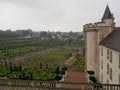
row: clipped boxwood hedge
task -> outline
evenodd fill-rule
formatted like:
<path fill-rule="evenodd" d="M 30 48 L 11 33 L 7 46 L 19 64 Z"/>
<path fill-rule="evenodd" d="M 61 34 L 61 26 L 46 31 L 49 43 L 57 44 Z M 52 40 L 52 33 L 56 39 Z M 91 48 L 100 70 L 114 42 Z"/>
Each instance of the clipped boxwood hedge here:
<path fill-rule="evenodd" d="M 95 74 L 94 71 L 87 71 L 88 74 L 93 75 Z"/>
<path fill-rule="evenodd" d="M 89 76 L 89 80 L 90 80 L 95 83 L 97 83 L 97 81 L 95 77 L 96 76 Z"/>

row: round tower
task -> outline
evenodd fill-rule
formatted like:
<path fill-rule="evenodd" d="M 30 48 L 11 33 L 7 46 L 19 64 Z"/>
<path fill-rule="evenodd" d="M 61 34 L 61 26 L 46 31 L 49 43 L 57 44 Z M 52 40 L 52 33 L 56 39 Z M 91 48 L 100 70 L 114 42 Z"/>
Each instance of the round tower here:
<path fill-rule="evenodd" d="M 96 66 L 96 61 L 97 57 L 96 53 L 97 55 L 97 50 L 98 36 L 98 27 L 96 25 L 89 23 L 91 24 L 88 24 L 84 25 L 85 39 L 85 67 L 86 71 L 92 71 L 96 72 L 96 67 L 95 69 Z"/>

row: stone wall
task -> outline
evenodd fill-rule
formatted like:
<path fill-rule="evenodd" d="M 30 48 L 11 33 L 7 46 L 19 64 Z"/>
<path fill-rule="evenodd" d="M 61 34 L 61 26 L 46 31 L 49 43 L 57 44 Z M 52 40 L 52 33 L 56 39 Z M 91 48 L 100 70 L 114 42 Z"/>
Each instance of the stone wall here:
<path fill-rule="evenodd" d="M 55 89 L 50 89 L 42 88 L 30 87 L 24 87 L 12 86 L 0 86 L 0 90 L 53 90 Z"/>

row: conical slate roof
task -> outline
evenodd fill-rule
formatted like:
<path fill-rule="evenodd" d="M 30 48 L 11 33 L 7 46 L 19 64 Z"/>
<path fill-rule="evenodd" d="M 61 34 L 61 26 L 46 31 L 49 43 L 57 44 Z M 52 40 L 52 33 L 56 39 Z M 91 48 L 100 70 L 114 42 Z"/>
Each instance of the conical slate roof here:
<path fill-rule="evenodd" d="M 102 20 L 105 19 L 113 19 L 113 15 L 112 15 L 108 5 L 107 5 L 103 16 L 102 19 Z"/>

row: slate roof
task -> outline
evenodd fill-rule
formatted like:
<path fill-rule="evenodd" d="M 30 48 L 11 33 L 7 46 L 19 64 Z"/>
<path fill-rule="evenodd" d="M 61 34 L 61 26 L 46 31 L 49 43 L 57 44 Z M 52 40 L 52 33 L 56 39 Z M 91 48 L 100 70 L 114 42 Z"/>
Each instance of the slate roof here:
<path fill-rule="evenodd" d="M 112 15 L 108 5 L 107 5 L 103 16 L 102 19 L 102 20 L 105 19 L 113 19 L 114 18 L 113 15 Z"/>
<path fill-rule="evenodd" d="M 114 31 L 104 39 L 102 40 L 104 41 L 100 42 L 100 46 L 101 45 L 114 50 L 120 51 L 120 27 L 118 28 L 118 27 L 114 29 L 116 30 L 112 30 Z"/>

